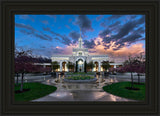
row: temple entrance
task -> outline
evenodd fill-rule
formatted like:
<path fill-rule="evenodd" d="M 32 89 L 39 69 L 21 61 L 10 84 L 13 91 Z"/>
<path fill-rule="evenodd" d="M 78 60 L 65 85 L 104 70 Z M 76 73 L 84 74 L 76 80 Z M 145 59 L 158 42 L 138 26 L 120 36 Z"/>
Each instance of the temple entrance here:
<path fill-rule="evenodd" d="M 98 62 L 95 62 L 95 71 L 98 72 Z"/>
<path fill-rule="evenodd" d="M 84 61 L 81 59 L 80 58 L 77 62 L 77 71 L 80 72 L 84 72 Z"/>
<path fill-rule="evenodd" d="M 66 70 L 66 62 L 63 62 L 62 65 L 62 71 L 65 72 Z"/>

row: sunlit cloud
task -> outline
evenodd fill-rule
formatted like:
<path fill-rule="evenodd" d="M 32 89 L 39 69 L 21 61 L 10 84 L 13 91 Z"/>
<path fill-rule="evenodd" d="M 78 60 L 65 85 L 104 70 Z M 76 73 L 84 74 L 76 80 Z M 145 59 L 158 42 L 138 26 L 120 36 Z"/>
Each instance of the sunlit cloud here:
<path fill-rule="evenodd" d="M 90 49 L 89 48 L 90 55 L 108 55 L 108 56 L 116 59 L 121 58 L 122 60 L 130 55 L 134 55 L 132 56 L 139 54 L 146 51 L 145 50 L 143 47 L 143 44 L 141 43 L 133 44 L 129 46 L 127 46 L 127 42 L 123 44 L 125 45 L 124 46 L 116 50 L 113 50 L 119 47 L 121 45 L 119 44 L 117 45 L 115 41 L 110 41 L 110 43 L 104 44 L 103 40 L 102 42 L 103 39 L 99 37 L 94 40 L 95 44 L 94 48 Z M 106 49 L 105 45 L 110 46 Z"/>
<path fill-rule="evenodd" d="M 106 37 L 110 37 L 109 33 L 108 35 L 107 33 Z"/>
<path fill-rule="evenodd" d="M 58 53 L 53 52 L 53 56 L 54 55 L 58 54 L 63 55 L 61 54 L 66 55 L 71 55 L 72 53 L 73 48 L 77 48 L 78 46 L 78 44 L 76 42 L 75 44 L 65 45 L 67 46 L 63 47 L 56 46 L 56 49 L 58 51 L 62 51 Z M 54 50 L 55 48 L 51 48 Z"/>
<path fill-rule="evenodd" d="M 64 52 L 63 53 L 67 55 L 71 55 L 72 54 L 72 50 L 73 48 L 77 48 L 78 46 L 78 44 L 70 44 L 70 45 L 65 47 L 64 50 Z"/>
<path fill-rule="evenodd" d="M 119 44 L 117 45 L 115 41 L 110 41 L 110 43 L 106 43 L 106 44 L 104 43 L 102 38 L 98 37 L 94 39 L 95 46 L 92 48 L 87 49 L 89 50 L 89 55 L 108 55 L 110 58 L 111 59 L 123 61 L 128 58 L 129 55 L 133 55 L 132 56 L 139 54 L 146 51 L 145 50 L 143 47 L 143 44 L 141 43 L 133 44 L 129 46 L 127 46 L 127 42 L 123 44 L 125 45 L 124 46 L 116 50 L 113 50 L 119 47 L 121 45 Z M 71 55 L 72 53 L 73 48 L 77 48 L 78 46 L 78 45 L 76 42 L 75 44 L 65 45 L 67 46 L 63 48 L 58 46 L 56 48 L 60 50 L 63 50 L 61 54 L 63 53 L 63 54 L 67 55 Z M 110 46 L 107 48 L 107 50 L 105 45 Z"/>

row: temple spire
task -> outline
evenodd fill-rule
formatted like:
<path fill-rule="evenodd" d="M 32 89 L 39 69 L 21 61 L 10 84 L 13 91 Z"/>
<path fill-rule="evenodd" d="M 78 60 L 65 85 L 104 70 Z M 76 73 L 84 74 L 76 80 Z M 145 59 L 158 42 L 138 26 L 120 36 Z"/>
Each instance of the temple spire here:
<path fill-rule="evenodd" d="M 78 41 L 79 41 L 79 48 L 83 48 L 83 44 L 81 34 L 81 27 L 80 30 L 80 37 Z"/>
<path fill-rule="evenodd" d="M 80 28 L 80 39 L 81 37 L 81 26 Z"/>

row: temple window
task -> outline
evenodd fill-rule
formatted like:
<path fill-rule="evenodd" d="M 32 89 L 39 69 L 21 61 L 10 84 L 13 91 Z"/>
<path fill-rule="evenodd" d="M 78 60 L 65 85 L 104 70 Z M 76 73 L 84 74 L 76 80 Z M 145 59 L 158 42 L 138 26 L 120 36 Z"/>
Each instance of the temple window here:
<path fill-rule="evenodd" d="M 82 56 L 82 54 L 83 53 L 79 52 L 79 56 Z"/>

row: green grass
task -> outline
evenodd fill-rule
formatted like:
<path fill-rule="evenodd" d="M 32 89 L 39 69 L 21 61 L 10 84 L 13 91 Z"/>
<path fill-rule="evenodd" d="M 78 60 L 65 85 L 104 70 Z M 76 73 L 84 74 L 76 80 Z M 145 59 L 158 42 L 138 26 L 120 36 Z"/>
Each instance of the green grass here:
<path fill-rule="evenodd" d="M 22 93 L 15 93 L 15 101 L 28 101 L 36 99 L 44 96 L 55 91 L 57 88 L 53 86 L 46 85 L 39 83 L 24 83 L 24 87 L 22 88 L 27 89 L 31 89 L 28 91 L 26 91 Z M 20 84 L 17 86 L 15 86 L 15 91 L 18 90 L 20 90 Z"/>
<path fill-rule="evenodd" d="M 114 83 L 110 85 L 106 86 L 103 87 L 103 90 L 114 95 L 130 99 L 139 100 L 145 100 L 145 84 L 140 85 L 136 84 L 134 84 L 135 89 L 136 88 L 138 88 L 141 90 L 129 90 L 124 87 L 131 87 L 131 82 L 120 82 L 118 83 Z"/>

